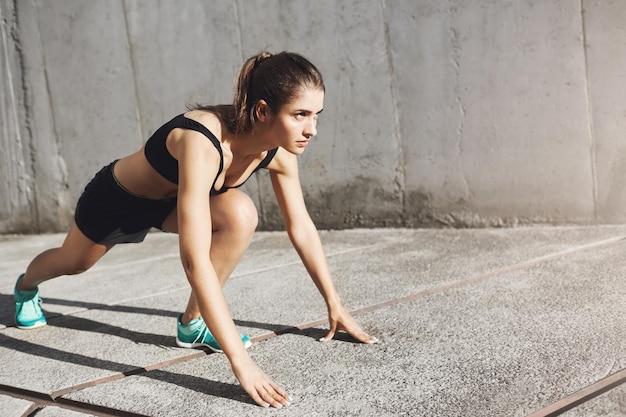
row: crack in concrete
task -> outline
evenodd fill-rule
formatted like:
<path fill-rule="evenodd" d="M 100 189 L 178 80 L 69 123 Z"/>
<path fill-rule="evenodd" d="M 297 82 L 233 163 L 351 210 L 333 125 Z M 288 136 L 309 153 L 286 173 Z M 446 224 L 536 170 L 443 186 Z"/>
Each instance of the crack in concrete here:
<path fill-rule="evenodd" d="M 53 95 L 50 86 L 50 79 L 40 30 L 39 29 L 39 17 L 36 1 L 31 2 L 35 22 L 34 27 L 37 32 L 35 35 L 40 56 L 47 100 L 50 117 L 50 123 L 52 127 L 52 137 L 56 154 L 57 162 L 59 166 L 60 182 L 56 202 L 58 203 L 69 200 L 68 196 L 69 192 L 69 176 L 63 155 L 61 151 L 61 145 L 55 118 L 54 113 Z M 39 212 L 39 204 L 37 200 L 36 205 L 38 214 Z M 39 213 L 36 217 L 38 224 L 40 218 Z M 34 147 L 34 137 L 30 145 Z"/>
<path fill-rule="evenodd" d="M 261 173 L 257 173 L 254 177 L 254 184 L 256 185 L 257 203 L 257 207 L 259 223 L 259 226 L 264 227 L 267 223 L 265 206 L 263 196 L 263 179 Z M 238 51 L 239 49 L 240 62 L 243 63 L 245 58 L 244 58 L 241 17 L 239 5 L 237 0 L 232 0 L 233 9 L 233 13 L 235 21 L 235 27 L 237 35 L 237 41 L 239 46 Z"/>
<path fill-rule="evenodd" d="M 587 125 L 588 129 L 590 160 L 591 175 L 593 204 L 593 212 L 594 220 L 598 221 L 598 195 L 597 172 L 596 162 L 597 158 L 596 151 L 596 142 L 593 115 L 593 107 L 591 97 L 589 78 L 589 67 L 587 49 L 587 38 L 585 20 L 584 0 L 580 0 L 581 29 L 582 37 L 582 46 L 584 61 L 585 79 L 585 102 L 587 109 L 588 124 Z"/>
<path fill-rule="evenodd" d="M 397 100 L 397 88 L 392 50 L 391 45 L 391 40 L 388 11 L 387 9 L 386 0 L 381 0 L 382 13 L 383 17 L 385 44 L 385 48 L 387 59 L 387 63 L 390 81 L 390 90 L 392 102 L 392 109 L 394 121 L 394 132 L 397 148 L 397 164 L 395 180 L 394 181 L 400 192 L 400 205 L 402 213 L 401 215 L 405 222 L 407 217 L 406 190 L 406 168 L 404 158 L 402 134 L 401 135 L 400 119 Z"/>
<path fill-rule="evenodd" d="M 240 60 L 243 64 L 244 58 L 243 47 L 243 43 L 241 23 L 241 19 L 238 2 L 237 0 L 233 0 L 234 13 L 235 19 L 236 25 L 235 23 L 237 33 L 237 37 L 239 45 Z"/>
<path fill-rule="evenodd" d="M 132 71 L 132 76 L 134 92 L 135 108 L 136 117 L 139 125 L 140 135 L 140 145 L 142 145 L 146 137 L 144 131 L 143 120 L 141 116 L 141 104 L 139 96 L 137 80 L 137 73 L 136 69 L 133 45 L 130 36 L 130 28 L 128 18 L 128 8 L 127 3 L 125 0 L 122 5 L 124 22 L 125 26 L 128 52 L 129 52 L 130 67 Z"/>
<path fill-rule="evenodd" d="M 454 26 L 455 19 L 457 14 L 457 7 L 452 3 L 450 3 L 450 27 L 449 31 L 451 47 L 451 62 L 454 73 L 453 89 L 455 98 L 459 113 L 459 121 L 457 125 L 457 139 L 455 149 L 457 153 L 457 164 L 459 176 L 462 184 L 465 196 L 465 200 L 469 200 L 471 194 L 469 185 L 466 174 L 464 172 L 461 161 L 464 150 L 463 146 L 465 137 L 464 131 L 466 118 L 466 108 L 462 98 L 461 89 L 461 64 L 460 60 L 461 50 L 459 31 Z"/>
<path fill-rule="evenodd" d="M 10 17 L 4 17 L 4 10 L 0 10 L 0 14 L 2 26 L 1 34 L 4 59 L 6 63 L 6 73 L 9 85 L 8 91 L 11 103 L 9 113 L 15 127 L 15 142 L 19 153 L 22 153 L 24 139 L 20 128 L 24 127 L 29 138 L 28 155 L 30 162 L 30 167 L 26 167 L 23 163 L 16 164 L 14 185 L 9 187 L 10 194 L 15 194 L 11 200 L 11 205 L 18 210 L 24 210 L 20 205 L 21 195 L 26 202 L 29 211 L 34 212 L 35 228 L 39 230 L 39 214 L 37 208 L 37 193 L 35 181 L 36 169 L 35 162 L 35 150 L 32 141 L 33 136 L 32 131 L 31 116 L 32 112 L 28 100 L 28 87 L 26 81 L 26 71 L 25 56 L 19 33 L 19 25 L 18 2 L 14 0 L 10 9 Z M 10 64 L 11 60 L 9 56 L 9 38 L 11 39 L 17 62 L 19 74 L 19 87 L 20 91 L 16 91 L 16 86 Z M 25 120 L 22 126 L 18 112 L 20 104 L 25 114 Z M 29 197 L 28 193 L 32 193 L 34 205 Z M 13 218 L 13 221 L 24 222 L 19 218 Z M 18 94 L 21 94 L 22 103 L 19 103 Z M 25 154 L 19 158 L 21 162 Z M 30 176 L 26 173 L 30 168 Z"/>

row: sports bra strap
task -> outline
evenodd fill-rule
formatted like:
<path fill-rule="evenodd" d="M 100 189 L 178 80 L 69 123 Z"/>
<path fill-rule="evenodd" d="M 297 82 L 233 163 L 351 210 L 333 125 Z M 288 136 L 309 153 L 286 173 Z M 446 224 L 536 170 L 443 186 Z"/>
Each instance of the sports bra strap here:
<path fill-rule="evenodd" d="M 146 158 L 152 167 L 162 176 L 173 183 L 178 184 L 178 161 L 170 154 L 165 143 L 170 132 L 177 128 L 187 129 L 196 131 L 207 137 L 213 144 L 220 154 L 220 161 L 219 170 L 217 176 L 222 172 L 224 165 L 223 154 L 220 142 L 210 130 L 200 123 L 181 114 L 177 116 L 159 128 L 148 140 L 145 145 L 144 152 Z"/>
<path fill-rule="evenodd" d="M 268 150 L 266 155 L 262 162 L 254 169 L 253 174 L 263 168 L 266 168 L 272 160 L 276 154 L 278 150 L 278 148 L 275 148 Z"/>
<path fill-rule="evenodd" d="M 184 114 L 180 114 L 158 129 L 149 139 L 145 145 L 144 151 L 146 158 L 152 167 L 162 176 L 173 183 L 178 184 L 178 162 L 169 152 L 166 145 L 166 140 L 169 134 L 173 129 L 178 128 L 188 129 L 196 131 L 207 137 L 213 144 L 220 154 L 220 162 L 219 169 L 210 191 L 211 195 L 222 193 L 231 188 L 237 188 L 244 184 L 249 178 L 248 178 L 240 184 L 232 187 L 224 186 L 220 190 L 215 189 L 215 183 L 222 172 L 224 168 L 224 158 L 221 143 L 213 133 L 202 124 L 192 119 L 185 117 Z M 266 155 L 259 165 L 254 169 L 250 176 L 263 168 L 267 167 L 277 153 L 278 148 L 274 148 L 267 151 Z"/>

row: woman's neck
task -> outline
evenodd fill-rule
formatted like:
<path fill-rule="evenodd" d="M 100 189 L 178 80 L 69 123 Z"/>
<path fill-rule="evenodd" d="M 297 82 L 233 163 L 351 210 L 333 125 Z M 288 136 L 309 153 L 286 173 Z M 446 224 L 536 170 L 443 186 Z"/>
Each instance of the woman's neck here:
<path fill-rule="evenodd" d="M 276 147 L 271 138 L 266 131 L 257 127 L 250 132 L 239 134 L 229 132 L 224 128 L 223 132 L 227 134 L 222 136 L 222 142 L 228 146 L 233 154 L 241 158 L 248 156 L 257 155 L 268 150 Z"/>

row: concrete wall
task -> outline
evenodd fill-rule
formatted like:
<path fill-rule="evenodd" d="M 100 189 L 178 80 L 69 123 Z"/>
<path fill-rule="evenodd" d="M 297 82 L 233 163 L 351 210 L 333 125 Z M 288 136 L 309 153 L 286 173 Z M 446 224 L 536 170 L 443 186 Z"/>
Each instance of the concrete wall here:
<path fill-rule="evenodd" d="M 494 226 L 527 223 L 612 223 L 626 221 L 626 25 L 626 2 L 598 0 L 367 0 L 253 1 L 237 0 L 195 1 L 113 0 L 90 2 L 79 0 L 0 0 L 1 39 L 0 70 L 0 232 L 37 232 L 65 230 L 71 222 L 74 204 L 85 184 L 101 165 L 136 150 L 159 125 L 184 110 L 186 102 L 230 102 L 234 77 L 243 59 L 261 50 L 295 50 L 310 58 L 323 72 L 327 86 L 325 109 L 320 121 L 318 138 L 301 158 L 301 179 L 310 211 L 319 227 L 420 226 Z M 245 186 L 259 207 L 262 229 L 281 228 L 281 221 L 266 172 Z"/>

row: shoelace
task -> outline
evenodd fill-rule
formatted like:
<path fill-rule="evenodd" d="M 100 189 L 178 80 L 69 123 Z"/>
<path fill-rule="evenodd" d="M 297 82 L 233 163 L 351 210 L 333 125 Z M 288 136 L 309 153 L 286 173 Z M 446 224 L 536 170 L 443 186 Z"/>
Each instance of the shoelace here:
<path fill-rule="evenodd" d="M 22 301 L 21 304 L 19 311 L 22 312 L 26 311 L 27 314 L 35 314 L 37 315 L 41 314 L 37 311 L 41 309 L 41 305 L 42 301 L 40 297 L 34 296 L 33 298 L 26 300 Z"/>

